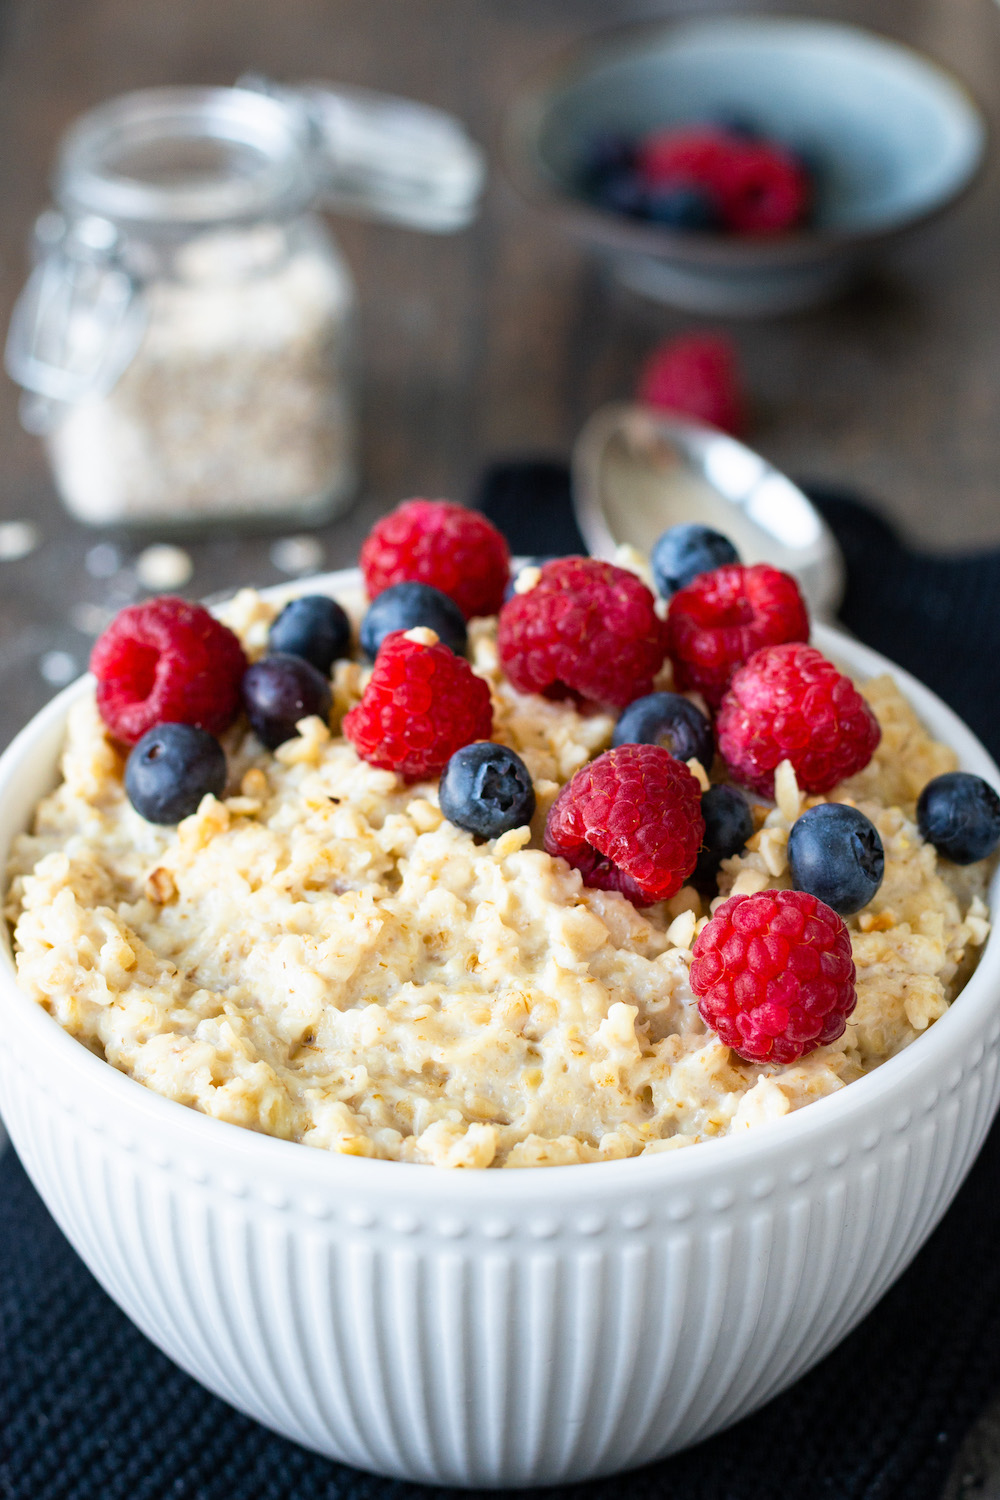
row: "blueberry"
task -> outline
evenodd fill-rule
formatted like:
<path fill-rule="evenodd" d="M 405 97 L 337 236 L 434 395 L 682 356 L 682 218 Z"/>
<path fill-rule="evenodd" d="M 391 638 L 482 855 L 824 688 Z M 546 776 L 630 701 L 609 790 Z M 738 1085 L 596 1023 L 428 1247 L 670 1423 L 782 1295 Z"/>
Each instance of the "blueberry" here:
<path fill-rule="evenodd" d="M 716 113 L 710 121 L 710 125 L 724 134 L 748 142 L 762 141 L 764 133 L 752 116 L 739 109 L 725 109 Z"/>
<path fill-rule="evenodd" d="M 298 720 L 314 715 L 326 719 L 330 712 L 332 696 L 328 679 L 308 662 L 296 655 L 281 653 L 267 656 L 250 666 L 244 675 L 242 685 L 243 702 L 252 728 L 263 744 L 272 750 L 295 735 Z"/>
<path fill-rule="evenodd" d="M 600 206 L 618 213 L 641 216 L 645 213 L 646 196 L 644 187 L 634 170 L 636 152 L 635 143 L 628 138 L 614 133 L 604 132 L 594 136 L 587 146 L 579 175 L 579 182 L 582 192 Z"/>
<path fill-rule="evenodd" d="M 789 835 L 787 850 L 790 871 L 795 889 L 812 894 L 843 916 L 859 911 L 871 901 L 881 885 L 884 872 L 884 850 L 879 834 L 869 819 L 854 807 L 830 802 L 808 809 L 794 822 Z"/>
<path fill-rule="evenodd" d="M 269 650 L 273 653 L 290 654 L 304 659 L 324 675 L 328 675 L 333 662 L 349 654 L 351 631 L 349 620 L 345 612 L 335 600 L 323 595 L 309 595 L 294 599 L 282 610 L 272 625 L 268 640 Z"/>
<path fill-rule="evenodd" d="M 717 203 L 710 193 L 697 187 L 678 185 L 649 192 L 645 216 L 654 222 L 665 227 L 694 231 L 720 231 L 723 227 L 723 220 Z"/>
<path fill-rule="evenodd" d="M 631 170 L 635 160 L 635 144 L 631 138 L 615 133 L 605 132 L 594 136 L 588 143 L 585 152 L 580 177 L 585 191 L 592 192 L 603 180 L 612 175 Z"/>
<path fill-rule="evenodd" d="M 671 527 L 661 535 L 655 544 L 650 559 L 656 585 L 661 595 L 668 598 L 701 574 L 727 564 L 738 563 L 740 559 L 735 546 L 722 534 L 698 523 L 683 523 Z"/>
<path fill-rule="evenodd" d="M 439 789 L 440 809 L 450 822 L 484 839 L 495 838 L 507 831 L 528 824 L 534 814 L 536 802 L 532 781 L 526 766 L 517 754 L 505 746 L 490 742 L 477 742 L 461 748 L 451 757 L 441 777 Z"/>
<path fill-rule="evenodd" d="M 647 190 L 630 166 L 607 174 L 592 186 L 590 195 L 599 206 L 613 212 L 642 218 L 647 216 L 649 200 Z"/>
<path fill-rule="evenodd" d="M 465 618 L 457 604 L 441 591 L 419 582 L 407 581 L 389 587 L 380 593 L 370 606 L 361 624 L 360 641 L 363 650 L 370 660 L 374 660 L 385 636 L 395 631 L 424 627 L 432 629 L 443 643 L 459 656 L 465 655 L 467 645 L 467 634 Z"/>
<path fill-rule="evenodd" d="M 508 602 L 514 595 L 516 582 L 521 573 L 528 568 L 541 568 L 549 562 L 557 560 L 556 555 L 542 555 L 528 558 L 519 564 L 517 571 L 512 573 L 504 592 L 503 602 Z"/>
<path fill-rule="evenodd" d="M 712 725 L 708 717 L 686 698 L 671 692 L 656 692 L 634 700 L 622 713 L 615 727 L 612 743 L 614 747 L 632 743 L 660 744 L 681 762 L 697 757 L 707 773 L 711 768 L 715 750 Z"/>
<path fill-rule="evenodd" d="M 172 825 L 195 812 L 205 794 L 221 795 L 227 780 L 226 758 L 220 743 L 205 730 L 184 723 L 165 723 L 150 730 L 136 743 L 129 756 L 125 773 L 125 789 L 132 806 L 149 823 Z"/>
<path fill-rule="evenodd" d="M 754 830 L 753 819 L 747 801 L 737 789 L 727 785 L 715 785 L 704 793 L 701 800 L 701 808 L 705 823 L 704 844 L 689 882 L 701 891 L 714 894 L 717 889 L 717 879 L 722 860 L 741 852 Z"/>
<path fill-rule="evenodd" d="M 917 805 L 917 822 L 922 837 L 933 845 L 941 855 L 958 864 L 971 864 L 990 855 L 1000 841 L 1000 796 L 985 780 L 971 773 L 954 772 L 936 776 L 924 787 Z"/>

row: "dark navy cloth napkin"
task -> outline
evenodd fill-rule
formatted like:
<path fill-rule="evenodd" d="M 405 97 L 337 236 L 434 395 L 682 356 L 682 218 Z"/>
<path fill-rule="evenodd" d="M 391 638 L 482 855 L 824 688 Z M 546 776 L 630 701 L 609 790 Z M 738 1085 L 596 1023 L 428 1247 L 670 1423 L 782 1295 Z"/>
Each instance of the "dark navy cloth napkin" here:
<path fill-rule="evenodd" d="M 431 1489 L 378 1479 L 321 1459 L 272 1434 L 207 1394 L 143 1338 L 99 1288 L 55 1226 L 10 1150 L 0 1161 L 0 1500 L 380 1500 L 429 1500 Z M 694 1449 L 628 1476 L 544 1493 L 562 1500 L 858 1500 L 937 1500 L 961 1437 L 1000 1383 L 1000 1130 L 995 1130 L 946 1218 L 915 1262 L 858 1329 L 816 1369 L 754 1416 Z M 1000 750 L 1000 553 L 943 561 L 908 550 L 872 512 L 849 497 L 812 489 L 846 554 L 849 583 L 842 614 L 848 628 L 932 686 L 966 719 L 994 751 Z M 583 550 L 569 507 L 568 476 L 561 464 L 522 463 L 497 466 L 485 476 L 478 501 L 522 554 Z"/>

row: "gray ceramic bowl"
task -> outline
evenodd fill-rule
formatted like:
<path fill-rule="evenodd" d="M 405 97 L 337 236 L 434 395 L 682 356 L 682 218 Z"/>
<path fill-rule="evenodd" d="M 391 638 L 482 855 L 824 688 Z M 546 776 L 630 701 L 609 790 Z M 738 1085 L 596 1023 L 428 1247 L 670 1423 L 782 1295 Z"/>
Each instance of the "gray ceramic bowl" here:
<path fill-rule="evenodd" d="M 528 84 L 510 106 L 505 135 L 507 158 L 518 184 L 571 228 L 614 252 L 619 274 L 639 291 L 693 311 L 751 316 L 798 309 L 821 301 L 845 287 L 881 245 L 944 211 L 972 183 L 985 155 L 987 132 L 983 114 L 962 84 L 937 64 L 901 44 L 850 26 L 799 19 L 722 17 L 643 27 L 590 42 Z M 821 163 L 815 224 L 808 229 L 766 239 L 677 231 L 602 210 L 584 199 L 578 184 L 589 141 L 607 132 L 637 135 L 653 127 L 700 122 L 729 113 L 745 114 L 769 134 Z"/>

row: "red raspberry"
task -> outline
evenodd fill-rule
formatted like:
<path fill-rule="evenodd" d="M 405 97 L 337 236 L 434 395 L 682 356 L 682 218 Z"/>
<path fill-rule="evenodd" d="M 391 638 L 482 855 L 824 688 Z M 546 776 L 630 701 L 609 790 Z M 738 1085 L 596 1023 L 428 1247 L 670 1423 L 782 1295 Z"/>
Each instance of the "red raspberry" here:
<path fill-rule="evenodd" d="M 650 406 L 692 417 L 738 437 L 746 428 L 745 400 L 735 347 L 726 337 L 712 334 L 692 334 L 665 341 L 654 349 L 641 370 L 637 391 L 638 400 Z"/>
<path fill-rule="evenodd" d="M 703 1021 L 717 1033 L 721 1041 L 748 1061 L 787 1064 L 840 1037 L 856 1003 L 855 970 L 849 933 L 841 917 L 813 895 L 801 891 L 767 890 L 758 894 L 733 897 L 721 905 L 694 942 L 690 981 Z"/>
<path fill-rule="evenodd" d="M 393 632 L 384 639 L 362 699 L 344 718 L 343 731 L 363 759 L 378 767 L 392 770 L 408 782 L 439 774 L 455 751 L 474 741 L 488 740 L 492 732 L 492 709 L 488 683 L 474 674 L 468 663 L 441 643 L 426 645 L 412 639 L 404 632 Z"/>
<path fill-rule="evenodd" d="M 773 795 L 774 771 L 782 759 L 790 759 L 800 788 L 811 794 L 823 794 L 868 764 L 881 738 L 881 729 L 871 708 L 851 681 L 815 648 L 793 643 L 760 649 L 735 674 L 720 707 L 716 726 L 720 751 L 734 779 L 768 796 Z"/>
<path fill-rule="evenodd" d="M 726 227 L 735 233 L 750 235 L 770 235 L 790 230 L 805 220 L 810 205 L 812 187 L 808 173 L 790 153 L 774 143 L 740 142 L 737 148 L 719 163 L 715 183 Z"/>
<path fill-rule="evenodd" d="M 635 169 L 643 183 L 651 191 L 680 185 L 701 187 L 715 190 L 724 165 L 739 143 L 721 130 L 699 127 L 687 129 L 669 128 L 651 133 L 639 142 Z"/>
<path fill-rule="evenodd" d="M 761 647 L 809 639 L 809 615 L 796 582 L 791 576 L 763 563 L 750 567 L 732 563 L 702 574 L 672 596 L 667 612 L 668 651 L 674 667 L 675 684 L 679 691 L 698 690 L 713 707 L 720 702 L 734 671 Z"/>
<path fill-rule="evenodd" d="M 100 714 L 111 733 L 125 744 L 134 744 L 149 730 L 163 723 L 185 723 L 218 735 L 232 723 L 240 708 L 240 683 L 248 664 L 237 636 L 201 606 L 169 595 L 123 609 L 94 644 L 89 667 L 98 680 L 96 697 Z"/>
<path fill-rule="evenodd" d="M 568 556 L 548 563 L 542 568 L 540 582 L 525 594 L 515 594 L 500 610 L 498 646 L 501 665 L 516 688 L 555 699 L 572 699 L 618 709 L 650 691 L 665 654 L 665 628 L 656 613 L 654 595 L 634 574 L 601 560 Z"/>
<path fill-rule="evenodd" d="M 452 598 L 467 618 L 498 613 L 510 572 L 509 547 L 500 532 L 482 515 L 452 502 L 415 499 L 405 502 L 375 525 L 361 548 L 359 561 L 370 600 L 391 585 L 410 580 L 434 587 Z"/>
<path fill-rule="evenodd" d="M 548 854 L 562 857 L 581 872 L 585 885 L 619 892 L 640 907 L 671 897 L 693 871 L 704 836 L 705 826 L 701 811 L 699 783 L 686 766 L 658 744 L 629 744 L 606 752 L 577 772 L 564 787 L 548 813 L 544 842 Z"/>

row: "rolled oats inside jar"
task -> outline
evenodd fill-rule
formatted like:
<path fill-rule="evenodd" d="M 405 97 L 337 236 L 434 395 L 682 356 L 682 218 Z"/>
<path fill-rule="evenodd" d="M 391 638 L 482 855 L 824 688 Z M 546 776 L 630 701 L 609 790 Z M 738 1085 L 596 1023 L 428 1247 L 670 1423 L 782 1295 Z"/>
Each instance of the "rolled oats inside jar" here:
<path fill-rule="evenodd" d="M 246 516 L 323 518 L 349 498 L 354 486 L 354 417 L 349 348 L 352 316 L 350 286 L 331 244 L 316 225 L 237 227 L 200 236 L 179 248 L 171 271 L 146 285 L 147 324 L 136 354 L 112 389 L 69 405 L 47 437 L 55 477 L 68 507 L 80 520 L 95 523 Z"/>

